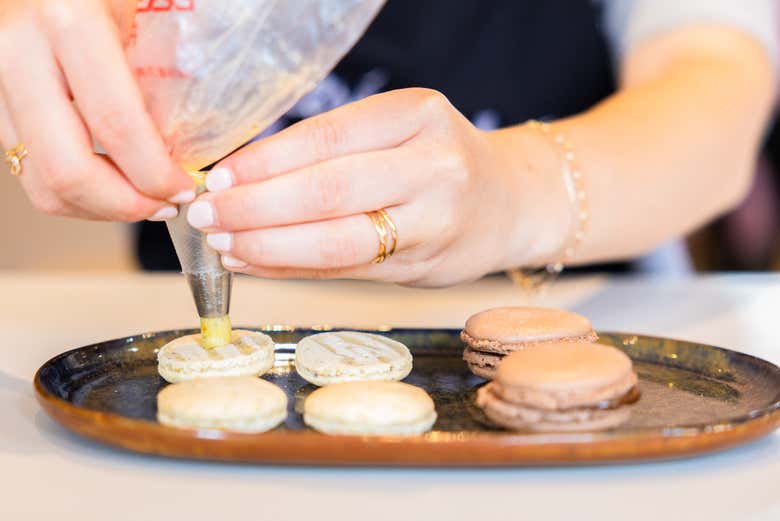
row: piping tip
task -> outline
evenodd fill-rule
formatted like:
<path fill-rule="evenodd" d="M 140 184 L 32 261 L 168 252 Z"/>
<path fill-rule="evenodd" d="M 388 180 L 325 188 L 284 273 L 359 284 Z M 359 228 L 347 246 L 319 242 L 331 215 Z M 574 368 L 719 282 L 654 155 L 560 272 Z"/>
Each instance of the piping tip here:
<path fill-rule="evenodd" d="M 220 255 L 206 243 L 206 234 L 190 226 L 186 217 L 189 204 L 182 204 L 177 217 L 167 221 L 167 226 L 183 271 L 189 285 L 200 318 L 213 318 L 226 316 L 229 312 L 232 283 L 232 274 L 223 267 Z M 204 176 L 198 177 L 194 176 L 199 193 L 205 190 L 202 180 Z"/>

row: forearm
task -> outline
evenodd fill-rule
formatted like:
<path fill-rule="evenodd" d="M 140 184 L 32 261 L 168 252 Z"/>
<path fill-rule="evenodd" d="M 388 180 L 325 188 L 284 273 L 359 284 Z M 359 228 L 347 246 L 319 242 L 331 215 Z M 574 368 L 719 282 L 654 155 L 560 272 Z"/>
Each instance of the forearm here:
<path fill-rule="evenodd" d="M 647 44 L 633 53 L 625 65 L 622 89 L 586 113 L 555 123 L 556 128 L 570 138 L 585 177 L 589 218 L 586 237 L 577 250 L 576 263 L 634 257 L 671 238 L 682 235 L 736 204 L 749 186 L 753 162 L 772 101 L 772 71 L 764 51 L 748 37 L 722 28 L 690 29 Z M 571 210 L 563 188 L 557 151 L 526 126 L 499 131 L 494 137 L 504 164 L 526 174 L 515 177 L 521 203 L 532 207 L 528 224 L 535 222 L 539 232 L 535 238 L 530 230 L 518 231 L 504 265 L 550 262 L 570 229 Z"/>

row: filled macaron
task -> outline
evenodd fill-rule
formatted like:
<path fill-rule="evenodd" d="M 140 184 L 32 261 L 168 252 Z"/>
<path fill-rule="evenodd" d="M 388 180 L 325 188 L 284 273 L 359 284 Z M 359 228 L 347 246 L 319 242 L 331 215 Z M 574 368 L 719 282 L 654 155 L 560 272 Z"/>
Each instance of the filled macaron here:
<path fill-rule="evenodd" d="M 616 427 L 627 421 L 630 415 L 630 405 L 638 400 L 637 377 L 628 356 L 616 348 L 597 343 L 575 342 L 557 342 L 532 346 L 508 355 L 501 363 L 493 381 L 480 388 L 477 394 L 477 405 L 494 424 L 510 429 L 541 432 L 602 430 Z"/>
<path fill-rule="evenodd" d="M 463 356 L 473 374 L 492 380 L 501 359 L 511 353 L 534 345 L 555 342 L 595 342 L 598 338 L 589 320 L 581 315 L 563 310 L 548 308 L 524 307 L 501 307 L 480 312 L 470 317 L 461 333 L 461 339 L 466 345 Z"/>

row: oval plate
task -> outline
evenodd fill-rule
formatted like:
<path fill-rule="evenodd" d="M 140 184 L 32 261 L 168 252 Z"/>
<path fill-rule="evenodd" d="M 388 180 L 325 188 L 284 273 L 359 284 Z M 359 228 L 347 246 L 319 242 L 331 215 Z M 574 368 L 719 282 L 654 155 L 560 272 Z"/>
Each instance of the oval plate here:
<path fill-rule="evenodd" d="M 174 457 L 260 463 L 343 465 L 473 466 L 565 465 L 667 459 L 706 453 L 742 444 L 770 433 L 780 425 L 780 369 L 767 361 L 721 348 L 670 339 L 615 333 L 601 333 L 601 342 L 623 349 L 634 361 L 642 397 L 634 407 L 630 421 L 618 429 L 604 432 L 539 434 L 501 431 L 488 427 L 473 403 L 474 390 L 485 381 L 470 374 L 461 359 L 463 347 L 456 329 L 399 329 L 380 332 L 407 345 L 414 356 L 414 369 L 405 381 L 428 390 L 437 405 L 438 419 L 432 432 L 414 437 L 325 436 L 305 428 L 299 412 L 304 397 L 316 388 L 302 380 L 294 370 L 294 345 L 300 338 L 323 330 L 274 326 L 255 329 L 269 333 L 277 343 L 276 366 L 264 378 L 282 387 L 288 393 L 290 412 L 284 425 L 264 434 L 243 434 L 211 430 L 189 430 L 166 427 L 156 422 L 156 395 L 166 384 L 156 373 L 156 351 L 167 342 L 192 330 L 153 333 L 108 341 L 66 352 L 45 363 L 35 375 L 36 396 L 47 414 L 65 427 L 88 438 L 133 451 Z"/>

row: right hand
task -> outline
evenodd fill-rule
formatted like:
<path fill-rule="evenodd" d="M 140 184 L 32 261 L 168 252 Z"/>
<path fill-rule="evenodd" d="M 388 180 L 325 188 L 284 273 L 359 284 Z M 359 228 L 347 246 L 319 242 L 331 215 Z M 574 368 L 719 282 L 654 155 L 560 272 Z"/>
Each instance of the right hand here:
<path fill-rule="evenodd" d="M 35 208 L 45 213 L 99 220 L 133 221 L 174 217 L 177 210 L 175 204 L 194 199 L 193 184 L 190 178 L 171 158 L 161 136 L 147 111 L 124 51 L 123 41 L 131 30 L 137 0 L 0 0 L 0 140 L 5 150 L 22 142 L 29 152 L 23 163 L 22 185 Z M 90 133 L 107 151 L 109 158 L 94 153 Z"/>

